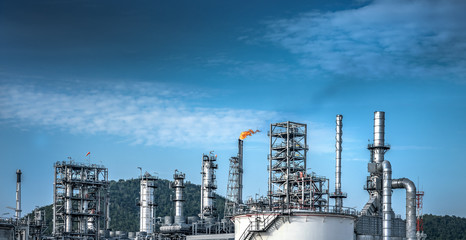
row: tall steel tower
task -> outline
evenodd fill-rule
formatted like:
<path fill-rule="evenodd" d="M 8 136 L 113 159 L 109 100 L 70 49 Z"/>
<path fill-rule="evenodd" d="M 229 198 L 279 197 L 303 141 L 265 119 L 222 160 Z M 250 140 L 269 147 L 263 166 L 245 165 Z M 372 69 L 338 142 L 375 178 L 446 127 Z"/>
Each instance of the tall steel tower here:
<path fill-rule="evenodd" d="M 237 156 L 230 158 L 230 162 L 229 173 L 227 188 L 227 198 L 225 204 L 224 216 L 228 218 L 234 216 L 234 215 L 239 204 L 242 204 L 242 190 L 243 186 L 242 182 L 243 168 L 243 140 L 238 138 L 238 152 Z"/>
<path fill-rule="evenodd" d="M 416 234 L 417 240 L 423 240 L 427 238 L 427 236 L 424 232 L 423 227 L 423 203 L 424 191 L 418 191 L 416 194 L 416 215 L 417 219 Z"/>
<path fill-rule="evenodd" d="M 173 200 L 175 203 L 175 224 L 182 224 L 186 221 L 184 219 L 183 208 L 183 204 L 185 200 L 183 197 L 183 188 L 185 188 L 184 182 L 185 176 L 185 174 L 176 170 L 173 176 L 174 180 L 171 185 L 171 187 L 175 189 L 175 197 Z"/>
<path fill-rule="evenodd" d="M 140 183 L 140 232 L 144 232 L 149 235 L 154 233 L 155 215 L 155 207 L 157 206 L 154 199 L 154 192 L 157 187 L 156 184 L 157 176 L 152 176 L 147 172 L 141 176 Z"/>
<path fill-rule="evenodd" d="M 374 130 L 373 137 L 374 139 L 373 144 L 368 144 L 368 149 L 370 152 L 370 161 L 368 165 L 368 170 L 370 174 L 367 178 L 366 184 L 363 188 L 368 191 L 370 198 L 369 200 L 363 208 L 361 212 L 365 215 L 378 215 L 382 212 L 383 180 L 383 176 L 382 172 L 377 169 L 383 162 L 385 153 L 390 149 L 390 145 L 385 145 L 385 113 L 377 110 L 374 114 Z M 387 210 L 391 212 L 391 209 Z"/>
<path fill-rule="evenodd" d="M 343 125 L 342 121 L 343 117 L 342 115 L 337 115 L 336 118 L 336 138 L 335 136 L 336 142 L 335 146 L 336 150 L 336 154 L 335 161 L 336 159 L 335 170 L 335 192 L 331 194 L 330 193 L 330 197 L 335 199 L 335 211 L 337 212 L 341 212 L 343 205 L 343 198 L 347 198 L 347 194 L 342 192 L 341 189 L 341 163 L 342 141 L 343 130 L 342 132 Z"/>
<path fill-rule="evenodd" d="M 20 169 L 19 168 L 16 172 L 17 177 L 16 188 L 16 205 L 15 214 L 16 220 L 19 220 L 21 217 L 21 175 L 22 173 Z"/>
<path fill-rule="evenodd" d="M 109 217 L 108 206 L 109 199 L 108 196 L 108 170 L 104 166 L 93 164 L 88 164 L 76 163 L 70 160 L 68 163 L 64 161 L 55 163 L 54 193 L 53 214 L 53 235 L 55 238 L 68 239 L 98 239 L 98 233 L 100 229 L 108 228 Z"/>
<path fill-rule="evenodd" d="M 270 138 L 269 169 L 269 188 L 268 193 L 271 209 L 289 209 L 294 208 L 300 204 L 298 199 L 293 199 L 294 193 L 300 192 L 298 178 L 303 178 L 306 174 L 306 156 L 308 148 L 307 145 L 307 125 L 288 121 L 289 122 L 276 123 L 270 125 L 270 131 L 268 134 Z"/>
<path fill-rule="evenodd" d="M 201 207 L 200 218 L 203 219 L 208 218 L 212 218 L 216 217 L 216 209 L 214 205 L 215 195 L 215 191 L 217 188 L 215 171 L 218 167 L 217 163 L 216 165 L 217 156 L 211 151 L 208 156 L 204 154 L 202 158 L 202 169 L 201 176 L 202 174 L 201 191 Z"/>

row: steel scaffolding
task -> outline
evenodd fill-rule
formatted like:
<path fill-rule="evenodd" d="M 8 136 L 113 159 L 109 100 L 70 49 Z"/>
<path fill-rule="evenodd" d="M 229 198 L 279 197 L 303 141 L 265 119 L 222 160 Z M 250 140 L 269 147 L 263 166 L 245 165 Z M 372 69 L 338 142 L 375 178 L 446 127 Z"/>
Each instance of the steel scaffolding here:
<path fill-rule="evenodd" d="M 108 205 L 109 199 L 108 184 L 108 170 L 104 166 L 93 164 L 88 164 L 76 163 L 71 160 L 68 162 L 56 162 L 54 166 L 55 171 L 54 186 L 53 221 L 53 236 L 58 239 L 98 239 L 98 233 L 100 229 L 108 229 L 109 221 Z"/>
<path fill-rule="evenodd" d="M 270 139 L 269 166 L 269 188 L 268 195 L 270 208 L 274 210 L 295 209 L 304 209 L 321 210 L 328 206 L 328 179 L 310 174 L 306 174 L 306 163 L 308 146 L 307 145 L 307 125 L 288 121 L 280 123 L 271 124 L 268 135 Z"/>
<path fill-rule="evenodd" d="M 228 218 L 233 217 L 239 204 L 242 204 L 242 191 L 243 183 L 242 185 L 243 165 L 243 140 L 238 139 L 238 152 L 237 156 L 230 158 L 230 163 L 228 180 L 227 187 L 227 196 L 225 204 L 224 216 Z"/>

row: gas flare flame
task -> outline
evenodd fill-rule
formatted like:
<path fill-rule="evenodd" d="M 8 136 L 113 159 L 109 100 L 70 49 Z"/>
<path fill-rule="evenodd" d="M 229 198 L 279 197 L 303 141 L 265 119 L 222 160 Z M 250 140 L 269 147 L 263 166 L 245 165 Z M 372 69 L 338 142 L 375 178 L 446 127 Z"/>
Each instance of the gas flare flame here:
<path fill-rule="evenodd" d="M 247 131 L 243 131 L 240 135 L 239 139 L 242 140 L 244 140 L 247 136 L 251 136 L 253 134 L 260 132 L 259 130 L 254 131 L 250 129 Z"/>

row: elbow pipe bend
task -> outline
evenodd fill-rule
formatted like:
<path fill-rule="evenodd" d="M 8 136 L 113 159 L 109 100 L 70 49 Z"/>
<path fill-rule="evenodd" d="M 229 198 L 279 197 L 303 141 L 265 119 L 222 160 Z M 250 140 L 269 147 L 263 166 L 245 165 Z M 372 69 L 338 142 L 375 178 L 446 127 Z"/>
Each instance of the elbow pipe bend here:
<path fill-rule="evenodd" d="M 410 180 L 406 178 L 396 179 L 392 180 L 392 188 L 404 188 L 406 191 L 406 240 L 416 240 L 416 187 L 414 183 Z"/>

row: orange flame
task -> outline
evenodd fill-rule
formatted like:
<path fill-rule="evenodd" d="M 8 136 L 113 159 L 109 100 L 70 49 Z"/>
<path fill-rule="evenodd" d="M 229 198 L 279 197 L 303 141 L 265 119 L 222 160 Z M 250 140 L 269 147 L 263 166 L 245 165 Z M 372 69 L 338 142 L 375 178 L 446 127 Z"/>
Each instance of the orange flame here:
<path fill-rule="evenodd" d="M 251 136 L 253 134 L 260 132 L 259 130 L 254 131 L 250 129 L 247 131 L 243 131 L 240 135 L 239 139 L 242 140 L 244 140 L 247 136 Z"/>

